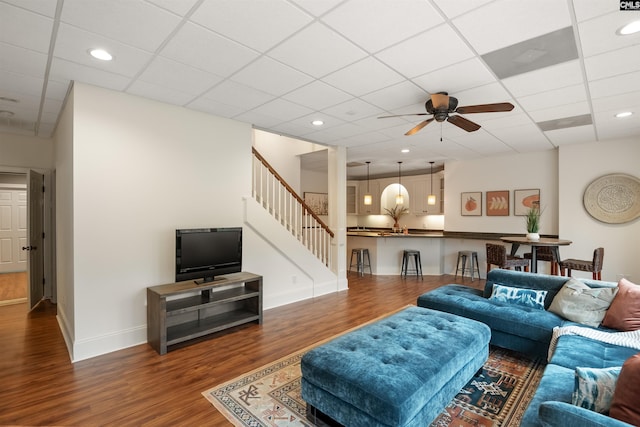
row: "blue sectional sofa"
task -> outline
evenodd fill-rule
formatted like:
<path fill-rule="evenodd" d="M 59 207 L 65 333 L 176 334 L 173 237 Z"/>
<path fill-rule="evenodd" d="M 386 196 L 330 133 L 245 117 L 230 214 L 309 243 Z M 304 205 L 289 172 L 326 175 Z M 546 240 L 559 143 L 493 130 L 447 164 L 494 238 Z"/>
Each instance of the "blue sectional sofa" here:
<path fill-rule="evenodd" d="M 488 325 L 492 333 L 491 344 L 521 352 L 529 356 L 547 358 L 554 327 L 574 325 L 583 326 L 567 320 L 547 310 L 568 278 L 559 276 L 526 273 L 508 270 L 496 269 L 489 272 L 484 290 L 474 289 L 467 286 L 451 284 L 422 295 L 417 300 L 418 306 L 447 312 L 480 321 Z M 635 349 L 602 342 L 578 335 L 564 335 L 559 337 L 554 353 L 546 368 L 537 391 L 523 417 L 521 427 L 544 426 L 570 427 L 609 426 L 631 426 L 612 418 L 571 404 L 573 388 L 575 367 L 587 367 L 600 368 L 622 366 L 625 360 L 640 351 Z M 544 303 L 545 310 L 489 299 L 495 283 L 511 287 L 547 291 Z M 583 280 L 590 288 L 615 287 L 617 283 L 589 280 Z"/>

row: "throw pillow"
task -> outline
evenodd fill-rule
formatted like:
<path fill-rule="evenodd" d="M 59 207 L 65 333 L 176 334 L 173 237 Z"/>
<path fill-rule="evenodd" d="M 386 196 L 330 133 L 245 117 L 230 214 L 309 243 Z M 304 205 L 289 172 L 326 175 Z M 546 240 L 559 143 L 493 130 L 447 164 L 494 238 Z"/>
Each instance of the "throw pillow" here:
<path fill-rule="evenodd" d="M 619 288 L 592 288 L 577 279 L 571 278 L 563 286 L 553 300 L 548 310 L 571 321 L 594 327 L 598 327 L 602 321 L 616 294 Z"/>
<path fill-rule="evenodd" d="M 632 331 L 640 329 L 640 287 L 624 278 L 618 282 L 618 291 L 601 324 L 606 327 L 623 331 Z"/>
<path fill-rule="evenodd" d="M 497 284 L 493 284 L 492 293 L 489 299 L 499 301 L 512 303 L 532 308 L 544 310 L 544 303 L 547 291 L 537 290 L 522 288 L 510 287 Z"/>
<path fill-rule="evenodd" d="M 575 370 L 575 380 L 574 391 L 572 395 L 572 404 L 589 410 L 604 414 L 608 413 L 611 406 L 618 377 L 621 371 L 621 367 L 614 367 L 601 369 L 577 367 Z"/>
<path fill-rule="evenodd" d="M 622 367 L 614 393 L 611 407 L 609 415 L 613 418 L 623 421 L 636 426 L 640 426 L 640 407 L 638 404 L 638 396 L 640 396 L 640 353 L 626 360 Z"/>

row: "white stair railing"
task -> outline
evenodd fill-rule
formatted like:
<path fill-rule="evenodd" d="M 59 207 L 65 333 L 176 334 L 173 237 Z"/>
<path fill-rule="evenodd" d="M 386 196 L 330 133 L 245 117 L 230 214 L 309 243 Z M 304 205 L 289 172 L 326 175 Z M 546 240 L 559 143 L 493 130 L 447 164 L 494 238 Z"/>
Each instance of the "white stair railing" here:
<path fill-rule="evenodd" d="M 259 203 L 312 253 L 329 268 L 331 268 L 331 240 L 335 235 L 328 227 L 309 207 L 259 153 L 256 149 L 252 147 L 253 157 L 253 163 L 252 194 L 255 200 Z"/>

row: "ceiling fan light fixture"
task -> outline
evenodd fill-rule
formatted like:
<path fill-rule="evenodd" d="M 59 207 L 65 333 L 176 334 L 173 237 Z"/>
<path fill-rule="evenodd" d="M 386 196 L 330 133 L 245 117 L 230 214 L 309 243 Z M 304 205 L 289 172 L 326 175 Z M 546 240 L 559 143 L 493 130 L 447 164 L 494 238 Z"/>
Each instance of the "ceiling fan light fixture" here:
<path fill-rule="evenodd" d="M 317 126 L 322 126 L 324 123 L 325 122 L 319 119 L 316 119 L 311 122 L 312 125 Z"/>
<path fill-rule="evenodd" d="M 640 31 L 640 20 L 636 20 L 622 27 L 617 31 L 616 32 L 617 35 L 628 35 L 636 33 Z"/>

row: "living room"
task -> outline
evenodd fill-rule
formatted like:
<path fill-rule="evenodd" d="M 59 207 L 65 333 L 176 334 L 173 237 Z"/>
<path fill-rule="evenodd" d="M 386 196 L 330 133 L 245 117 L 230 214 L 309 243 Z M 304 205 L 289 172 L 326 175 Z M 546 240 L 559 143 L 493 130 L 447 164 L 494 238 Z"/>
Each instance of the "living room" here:
<path fill-rule="evenodd" d="M 76 362 L 146 343 L 145 288 L 174 281 L 174 229 L 181 227 L 245 225 L 246 205 L 251 202 L 252 146 L 257 146 L 252 123 L 198 111 L 91 84 L 93 80 L 76 78 L 67 95 L 65 86 L 61 113 L 51 136 L 35 136 L 3 128 L 0 141 L 2 171 L 25 173 L 30 168 L 44 171 L 50 178 L 55 174 L 57 315 L 71 361 Z M 585 258 L 599 245 L 607 250 L 602 279 L 616 282 L 622 275 L 636 282 L 640 276 L 637 260 L 640 222 L 615 225 L 595 221 L 583 208 L 583 193 L 587 185 L 600 176 L 616 172 L 636 176 L 639 155 L 637 113 L 633 128 L 604 140 L 587 131 L 582 139 L 543 150 L 446 160 L 445 165 L 445 231 L 524 233 L 522 217 L 467 217 L 460 215 L 460 194 L 464 192 L 540 188 L 543 208 L 542 233 L 573 240 L 572 245 L 562 249 L 563 257 Z M 345 212 L 335 212 L 328 220 L 336 232 L 336 278 L 332 284 L 318 283 L 283 251 L 264 239 L 260 231 L 246 225 L 244 269 L 265 276 L 265 310 L 329 293 L 339 293 L 352 285 L 346 274 L 347 255 L 343 245 L 348 224 Z M 445 272 L 453 273 L 454 254 L 460 249 L 471 249 L 468 242 L 446 241 Z M 343 202 L 346 173 L 327 189 L 336 210 Z M 336 167 L 346 168 L 350 149 L 328 143 Z M 289 182 L 304 192 L 298 175 Z M 282 150 L 283 157 L 296 160 L 296 154 Z M 637 94 L 637 82 L 629 85 L 631 95 Z"/>

